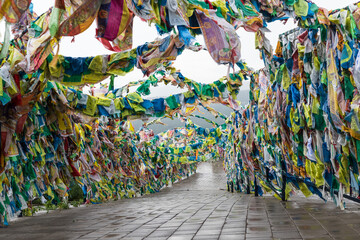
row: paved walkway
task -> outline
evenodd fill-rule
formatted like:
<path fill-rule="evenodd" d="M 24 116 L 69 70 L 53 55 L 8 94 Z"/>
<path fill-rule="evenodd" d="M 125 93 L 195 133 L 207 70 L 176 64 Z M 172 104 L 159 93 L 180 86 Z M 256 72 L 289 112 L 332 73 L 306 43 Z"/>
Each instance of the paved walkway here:
<path fill-rule="evenodd" d="M 157 240 L 168 239 L 174 240 L 201 239 L 209 240 L 214 239 L 328 239 L 360 239 L 360 223 L 359 206 L 351 205 L 352 211 L 340 211 L 332 202 L 324 203 L 316 198 L 308 199 L 298 197 L 289 202 L 283 203 L 271 196 L 261 197 L 236 193 L 230 193 L 225 190 L 226 182 L 221 163 L 203 163 L 199 166 L 198 173 L 179 183 L 158 193 L 135 199 L 129 199 L 98 205 L 93 205 L 61 211 L 56 211 L 40 216 L 24 218 L 20 221 L 13 223 L 6 229 L 0 229 L 0 239 L 48 239 L 52 240 L 67 239 L 149 239 Z"/>

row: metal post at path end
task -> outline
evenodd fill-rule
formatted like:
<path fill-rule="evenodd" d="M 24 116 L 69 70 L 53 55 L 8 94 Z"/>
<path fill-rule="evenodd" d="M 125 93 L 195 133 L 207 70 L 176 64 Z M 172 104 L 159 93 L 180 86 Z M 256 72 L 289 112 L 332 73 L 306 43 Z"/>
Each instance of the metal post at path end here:
<path fill-rule="evenodd" d="M 258 193 L 257 180 L 256 176 L 254 176 L 254 183 L 255 193 L 255 197 L 258 197 L 260 195 Z"/>
<path fill-rule="evenodd" d="M 250 183 L 248 175 L 247 178 L 247 194 L 250 194 Z"/>

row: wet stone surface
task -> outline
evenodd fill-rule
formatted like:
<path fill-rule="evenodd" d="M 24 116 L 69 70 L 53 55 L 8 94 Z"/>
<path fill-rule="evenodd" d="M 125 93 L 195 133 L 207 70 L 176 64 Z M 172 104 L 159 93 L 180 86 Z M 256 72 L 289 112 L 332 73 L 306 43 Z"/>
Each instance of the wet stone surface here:
<path fill-rule="evenodd" d="M 222 240 L 241 239 L 360 239 L 360 216 L 359 205 L 349 204 L 349 210 L 342 211 L 332 202 L 325 203 L 315 197 L 308 199 L 301 197 L 293 197 L 291 201 L 283 203 L 271 196 L 259 197 L 237 193 L 230 193 L 226 191 L 226 179 L 221 163 L 202 163 L 198 169 L 198 173 L 185 180 L 157 193 L 139 198 L 123 200 L 60 211 L 56 211 L 40 216 L 23 218 L 19 221 L 12 223 L 9 227 L 0 229 L 0 239 L 48 239 L 52 240 L 65 239 L 164 239 L 178 240 L 197 239 L 218 239 Z"/>

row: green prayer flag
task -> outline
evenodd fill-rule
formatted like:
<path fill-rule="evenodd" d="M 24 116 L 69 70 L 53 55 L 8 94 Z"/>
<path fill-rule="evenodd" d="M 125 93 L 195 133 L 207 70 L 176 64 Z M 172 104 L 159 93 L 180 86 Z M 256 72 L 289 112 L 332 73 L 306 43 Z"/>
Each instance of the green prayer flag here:
<path fill-rule="evenodd" d="M 360 162 L 360 140 L 356 139 L 354 139 L 356 143 L 356 147 L 357 157 L 357 161 Z"/>
<path fill-rule="evenodd" d="M 110 78 L 110 82 L 109 86 L 108 91 L 113 91 L 114 89 L 114 85 L 115 75 L 111 75 Z"/>
<path fill-rule="evenodd" d="M 296 0 L 285 0 L 285 4 L 288 6 L 293 6 L 295 4 Z"/>
<path fill-rule="evenodd" d="M 212 98 L 213 98 L 214 94 L 213 90 L 211 86 L 212 85 L 205 84 L 204 86 L 203 84 L 202 91 L 202 95 Z"/>
<path fill-rule="evenodd" d="M 0 215 L 3 215 L 4 217 L 5 213 L 5 208 L 1 202 L 0 203 Z"/>
<path fill-rule="evenodd" d="M 145 81 L 145 82 L 138 87 L 136 91 L 141 94 L 145 95 L 149 95 L 150 93 L 150 88 L 149 90 L 151 82 L 148 80 Z"/>
<path fill-rule="evenodd" d="M 354 87 L 351 82 L 350 77 L 348 74 L 344 74 L 344 92 L 345 98 L 346 100 L 354 98 L 353 97 L 353 93 L 355 88 Z"/>
<path fill-rule="evenodd" d="M 3 106 L 4 105 L 5 105 L 11 101 L 11 99 L 9 95 L 5 92 L 4 91 L 2 96 L 0 96 L 0 100 Z"/>
<path fill-rule="evenodd" d="M 171 110 L 172 108 L 172 110 L 177 108 L 181 105 L 177 103 L 175 96 L 172 95 L 170 96 L 165 99 L 166 101 L 166 102 L 170 108 Z"/>

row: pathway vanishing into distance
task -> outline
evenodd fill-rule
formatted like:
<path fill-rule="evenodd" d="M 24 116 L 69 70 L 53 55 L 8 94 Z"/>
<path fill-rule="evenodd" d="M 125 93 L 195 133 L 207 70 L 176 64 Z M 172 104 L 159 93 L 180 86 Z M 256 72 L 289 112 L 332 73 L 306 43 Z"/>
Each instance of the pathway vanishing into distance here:
<path fill-rule="evenodd" d="M 0 239 L 47 239 L 51 240 L 66 239 L 151 239 L 156 240 L 169 239 L 173 240 L 202 239 L 237 239 L 360 239 L 360 205 L 349 204 L 350 210 L 341 211 L 331 202 L 325 203 L 315 197 L 308 199 L 301 197 L 295 197 L 290 201 L 283 203 L 271 196 L 261 197 L 237 193 L 230 193 L 226 191 L 226 179 L 221 163 L 201 163 L 196 174 L 158 193 L 138 198 L 115 201 L 107 203 L 52 212 L 44 215 L 24 218 L 19 221 L 12 223 L 9 227 L 0 229 Z"/>

